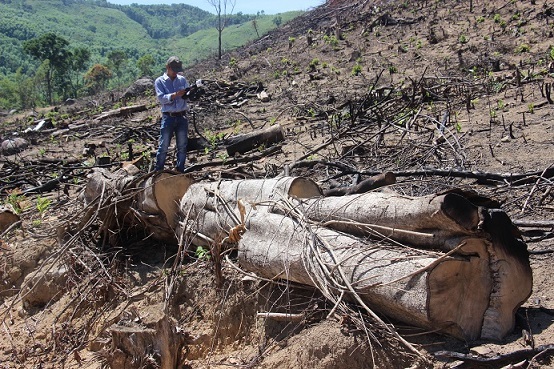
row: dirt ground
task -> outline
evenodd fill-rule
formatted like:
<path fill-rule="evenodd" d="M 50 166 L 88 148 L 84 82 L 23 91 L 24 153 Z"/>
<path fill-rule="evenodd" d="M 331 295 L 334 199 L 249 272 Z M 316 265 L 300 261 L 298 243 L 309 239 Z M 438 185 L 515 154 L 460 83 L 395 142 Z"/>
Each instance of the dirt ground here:
<path fill-rule="evenodd" d="M 0 156 L 0 191 L 5 203 L 20 208 L 21 225 L 3 233 L 0 240 L 1 314 L 0 368 L 158 368 L 155 356 L 148 352 L 133 362 L 114 346 L 112 328 L 157 329 L 163 311 L 169 311 L 187 342 L 182 354 L 181 368 L 452 368 L 554 368 L 552 257 L 554 250 L 554 194 L 552 186 L 554 104 L 548 96 L 554 82 L 554 6 L 546 1 L 347 2 L 334 0 L 289 23 L 281 29 L 226 56 L 220 63 L 209 59 L 185 71 L 189 80 L 205 79 L 207 93 L 192 104 L 190 136 L 204 146 L 189 152 L 190 174 L 197 180 L 273 177 L 292 167 L 290 174 L 308 176 L 325 189 L 354 183 L 375 172 L 394 171 L 398 181 L 391 189 L 410 195 L 422 195 L 457 187 L 471 190 L 498 201 L 520 230 L 529 250 L 533 277 L 533 293 L 516 313 L 516 329 L 501 342 L 468 342 L 387 320 L 426 360 L 381 331 L 367 332 L 340 314 L 325 318 L 332 307 L 317 291 L 301 286 L 269 283 L 239 272 L 234 264 L 222 263 L 223 282 L 216 280 L 213 261 L 191 254 L 175 275 L 169 273 L 177 248 L 128 234 L 119 234 L 119 244 L 107 249 L 96 233 L 102 224 L 92 225 L 68 248 L 63 230 L 78 225 L 85 212 L 80 194 L 99 157 L 111 157 L 111 170 L 128 160 L 130 144 L 143 172 L 149 171 L 158 133 L 159 109 L 150 91 L 115 101 L 108 95 L 82 100 L 73 105 L 3 117 L 0 129 L 2 141 L 16 134 L 30 142 L 24 152 Z M 286 136 L 278 151 L 264 146 L 246 154 L 229 157 L 225 152 L 224 138 L 271 126 L 280 124 Z M 305 313 L 301 322 L 278 322 L 256 316 L 258 312 L 282 310 Z M 101 113 L 131 106 L 142 106 L 134 112 L 98 119 Z M 46 117 L 54 119 L 53 129 L 24 132 Z M 56 186 L 40 194 L 28 189 L 58 178 Z M 270 101 L 262 101 L 257 93 L 267 91 Z M 354 168 L 356 173 L 345 173 L 344 168 Z M 314 165 L 294 166 L 307 161 Z"/>

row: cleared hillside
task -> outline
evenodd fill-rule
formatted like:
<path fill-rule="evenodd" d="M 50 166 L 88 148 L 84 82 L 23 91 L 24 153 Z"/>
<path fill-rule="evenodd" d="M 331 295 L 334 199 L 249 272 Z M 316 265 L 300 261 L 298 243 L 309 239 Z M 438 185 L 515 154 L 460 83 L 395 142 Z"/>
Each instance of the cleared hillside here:
<path fill-rule="evenodd" d="M 0 136 L 27 138 L 29 146 L 19 154 L 0 156 L 2 193 L 6 202 L 20 207 L 21 222 L 1 236 L 3 340 L 0 344 L 0 367 L 87 368 L 159 368 L 161 353 L 148 349 L 137 353 L 135 349 L 162 331 L 164 311 L 176 330 L 165 336 L 182 343 L 178 368 L 222 369 L 231 367 L 275 369 L 457 368 L 552 367 L 554 291 L 552 263 L 554 214 L 552 146 L 554 142 L 554 11 L 549 1 L 491 1 L 375 2 L 334 0 L 231 52 L 220 61 L 208 58 L 184 70 L 188 80 L 204 79 L 204 94 L 192 103 L 187 179 L 214 185 L 231 179 L 260 180 L 286 175 L 308 177 L 325 191 L 350 189 L 376 174 L 391 173 L 396 182 L 376 191 L 416 197 L 463 193 L 476 204 L 497 206 L 516 227 L 508 233 L 525 244 L 533 276 L 531 296 L 515 311 L 514 329 L 498 341 L 485 340 L 463 341 L 442 333 L 392 319 L 384 310 L 378 314 L 403 340 L 375 321 L 364 307 L 331 288 L 323 291 L 278 279 L 262 279 L 242 269 L 234 248 L 215 239 L 186 253 L 173 243 L 155 242 L 151 233 L 125 226 L 143 216 L 160 221 L 160 215 L 125 213 L 130 217 L 119 224 L 108 210 L 132 197 L 133 191 L 107 196 L 85 208 L 81 194 L 94 171 L 117 171 L 134 153 L 140 175 L 148 176 L 159 133 L 159 107 L 151 90 L 121 99 L 124 91 L 77 100 L 74 105 L 25 112 L 3 119 Z M 283 141 L 258 145 L 246 152 L 229 154 L 227 138 L 279 126 L 283 131 Z M 302 205 L 290 206 L 275 211 L 302 219 Z M 461 264 L 481 258 L 476 253 L 448 254 Z M 52 129 L 31 131 L 44 118 L 52 119 Z M 386 246 L 390 240 L 383 234 L 375 243 Z M 103 167 L 97 159 L 110 157 L 111 163 Z M 36 188 L 46 184 L 53 186 L 39 193 Z"/>

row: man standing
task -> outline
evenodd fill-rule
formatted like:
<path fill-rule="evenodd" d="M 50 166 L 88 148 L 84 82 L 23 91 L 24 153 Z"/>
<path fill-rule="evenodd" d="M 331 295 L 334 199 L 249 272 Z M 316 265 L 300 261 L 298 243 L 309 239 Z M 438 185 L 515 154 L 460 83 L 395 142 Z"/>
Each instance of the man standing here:
<path fill-rule="evenodd" d="M 177 157 L 176 170 L 180 172 L 184 172 L 185 163 L 188 138 L 188 122 L 186 114 L 188 107 L 185 98 L 189 85 L 185 77 L 181 74 L 183 71 L 181 60 L 175 56 L 171 56 L 166 63 L 166 72 L 155 80 L 155 89 L 157 98 L 161 105 L 161 110 L 162 114 L 159 144 L 156 156 L 155 171 L 164 170 L 167 153 L 173 134 L 175 133 L 177 149 Z"/>

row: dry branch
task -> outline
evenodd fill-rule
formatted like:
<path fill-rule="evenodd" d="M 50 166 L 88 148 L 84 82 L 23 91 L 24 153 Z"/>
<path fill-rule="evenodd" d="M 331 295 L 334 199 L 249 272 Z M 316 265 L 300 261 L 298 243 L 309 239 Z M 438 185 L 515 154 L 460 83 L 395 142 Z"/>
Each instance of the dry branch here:
<path fill-rule="evenodd" d="M 94 120 L 96 122 L 100 122 L 108 118 L 126 115 L 142 111 L 147 110 L 147 106 L 144 104 L 139 104 L 141 105 L 136 105 L 118 108 L 119 109 L 112 110 L 105 112 L 95 117 Z"/>

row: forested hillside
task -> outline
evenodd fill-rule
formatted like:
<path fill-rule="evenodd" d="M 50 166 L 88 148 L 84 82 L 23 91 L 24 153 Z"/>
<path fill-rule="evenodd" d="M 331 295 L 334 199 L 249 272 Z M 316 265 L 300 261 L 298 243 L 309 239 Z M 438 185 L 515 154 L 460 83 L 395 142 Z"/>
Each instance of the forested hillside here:
<path fill-rule="evenodd" d="M 217 49 L 216 15 L 186 4 L 160 5 L 132 5 L 126 6 L 110 4 L 105 0 L 0 0 L 0 81 L 0 107 L 7 109 L 30 107 L 21 97 L 21 89 L 25 86 L 26 91 L 33 86 L 37 86 L 37 91 L 33 91 L 33 103 L 39 106 L 49 102 L 49 96 L 55 100 L 96 92 L 100 88 L 113 88 L 146 74 L 157 74 L 163 69 L 163 63 L 169 54 L 178 54 L 188 63 L 214 55 Z M 243 45 L 298 15 L 299 11 L 276 15 L 263 15 L 230 14 L 226 27 L 233 32 L 223 32 L 223 48 L 232 48 Z M 37 39 L 47 34 L 53 35 L 64 44 L 62 51 L 67 54 L 80 55 L 80 59 L 62 63 L 62 69 L 68 69 L 73 76 L 53 76 L 52 96 L 40 89 L 48 70 L 57 70 L 55 65 L 44 65 L 45 58 L 33 57 L 25 47 L 26 42 Z M 96 78 L 99 66 L 92 70 L 95 65 L 104 66 L 101 84 L 83 80 L 87 73 L 95 74 L 90 78 Z"/>

